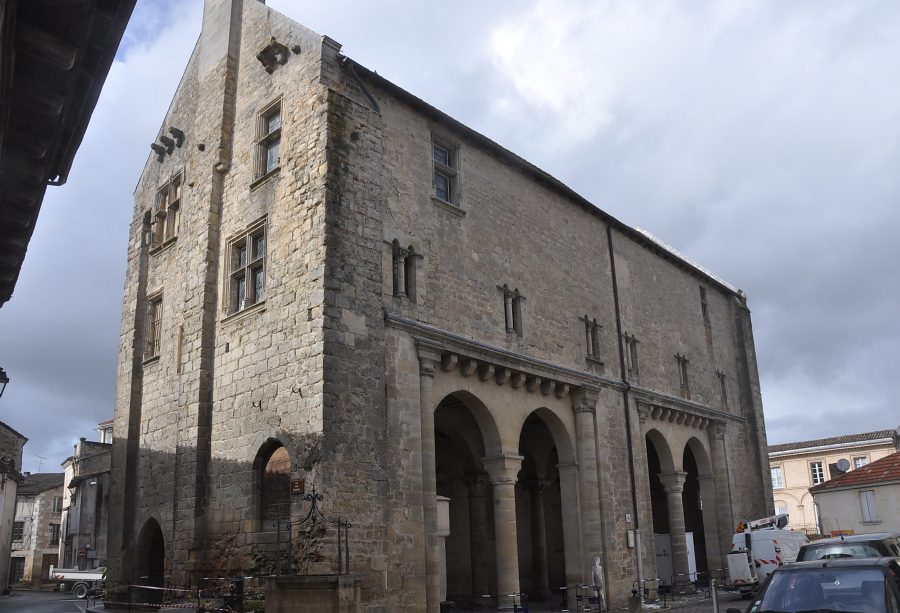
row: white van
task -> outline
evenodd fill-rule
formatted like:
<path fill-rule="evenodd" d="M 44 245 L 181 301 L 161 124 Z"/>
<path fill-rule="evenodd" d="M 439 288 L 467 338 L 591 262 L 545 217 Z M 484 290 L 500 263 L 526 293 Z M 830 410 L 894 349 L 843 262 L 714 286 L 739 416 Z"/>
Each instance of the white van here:
<path fill-rule="evenodd" d="M 776 569 L 797 559 L 800 548 L 809 542 L 804 533 L 781 528 L 787 523 L 787 515 L 779 515 L 739 525 L 739 529 L 744 529 L 733 534 L 732 551 L 726 556 L 728 567 L 727 589 L 739 589 L 742 594 L 748 594 L 756 590 L 764 579 Z"/>

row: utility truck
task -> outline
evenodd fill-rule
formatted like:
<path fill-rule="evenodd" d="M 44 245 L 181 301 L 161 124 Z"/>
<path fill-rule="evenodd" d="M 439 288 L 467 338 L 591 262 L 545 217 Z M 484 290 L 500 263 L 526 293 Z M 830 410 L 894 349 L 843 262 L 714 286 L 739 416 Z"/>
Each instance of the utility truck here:
<path fill-rule="evenodd" d="M 106 572 L 106 568 L 104 567 L 88 570 L 57 568 L 51 565 L 49 575 L 51 580 L 59 582 L 59 591 L 71 591 L 74 596 L 80 599 L 85 598 L 91 589 L 99 582 L 105 580 Z"/>
<path fill-rule="evenodd" d="M 762 581 L 777 568 L 796 560 L 800 547 L 809 542 L 804 533 L 786 529 L 789 519 L 788 514 L 780 514 L 751 521 L 743 521 L 739 523 L 733 536 L 731 552 L 726 555 L 728 575 L 725 584 L 726 589 L 738 591 L 745 596 L 749 596 L 758 589 Z"/>

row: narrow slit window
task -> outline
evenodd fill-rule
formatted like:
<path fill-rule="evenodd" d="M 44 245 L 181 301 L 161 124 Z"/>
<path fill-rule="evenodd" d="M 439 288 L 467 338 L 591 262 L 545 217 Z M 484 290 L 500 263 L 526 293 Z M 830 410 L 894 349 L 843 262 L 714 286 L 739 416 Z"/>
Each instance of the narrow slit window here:
<path fill-rule="evenodd" d="M 150 298 L 148 302 L 147 319 L 147 328 L 144 358 L 147 359 L 158 357 L 160 352 L 162 316 L 162 296 L 158 295 Z"/>

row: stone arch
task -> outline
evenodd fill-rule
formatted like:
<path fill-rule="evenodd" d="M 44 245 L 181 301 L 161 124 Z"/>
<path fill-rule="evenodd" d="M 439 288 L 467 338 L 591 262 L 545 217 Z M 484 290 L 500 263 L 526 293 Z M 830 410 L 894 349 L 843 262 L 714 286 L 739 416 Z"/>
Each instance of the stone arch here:
<path fill-rule="evenodd" d="M 545 407 L 539 407 L 532 412 L 529 416 L 534 415 L 540 418 L 549 430 L 553 438 L 557 452 L 559 464 L 570 464 L 576 461 L 575 451 L 571 436 L 566 426 L 555 412 Z"/>
<path fill-rule="evenodd" d="M 479 397 L 471 392 L 464 390 L 458 390 L 444 396 L 438 404 L 438 407 L 451 397 L 463 405 L 471 414 L 478 426 L 483 440 L 484 458 L 502 454 L 502 448 L 500 432 L 496 422 L 491 412 Z"/>
<path fill-rule="evenodd" d="M 719 568 L 723 565 L 724 561 L 721 557 L 721 546 L 718 540 L 718 524 L 716 513 L 717 492 L 708 450 L 696 436 L 691 436 L 685 443 L 682 453 L 682 468 L 685 475 L 682 496 L 682 505 L 686 535 L 690 535 L 688 547 L 693 549 L 696 572 L 703 574 Z"/>
<path fill-rule="evenodd" d="M 286 520 L 290 518 L 290 480 L 294 463 L 288 448 L 277 437 L 269 437 L 259 448 L 253 463 L 253 481 L 254 517 L 258 530 L 265 522 Z"/>
<path fill-rule="evenodd" d="M 152 586 L 164 586 L 166 576 L 166 548 L 165 539 L 159 522 L 152 517 L 147 519 L 138 535 L 135 570 L 135 579 L 139 579 Z"/>

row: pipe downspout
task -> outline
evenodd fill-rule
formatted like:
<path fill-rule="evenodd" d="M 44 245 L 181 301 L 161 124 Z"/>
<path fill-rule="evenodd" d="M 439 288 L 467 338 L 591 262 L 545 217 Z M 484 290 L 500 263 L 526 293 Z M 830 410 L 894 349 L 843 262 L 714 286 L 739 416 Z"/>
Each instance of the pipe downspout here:
<path fill-rule="evenodd" d="M 620 377 L 624 384 L 623 392 L 623 403 L 626 428 L 626 438 L 632 502 L 632 513 L 634 524 L 638 595 L 642 606 L 644 602 L 642 541 L 641 540 L 640 517 L 638 511 L 636 478 L 635 480 L 634 452 L 631 428 L 630 403 L 629 395 L 630 389 L 625 361 L 620 305 L 614 252 L 612 238 L 612 226 L 607 223 L 607 242 L 609 255 L 614 304 L 617 337 Z"/>

